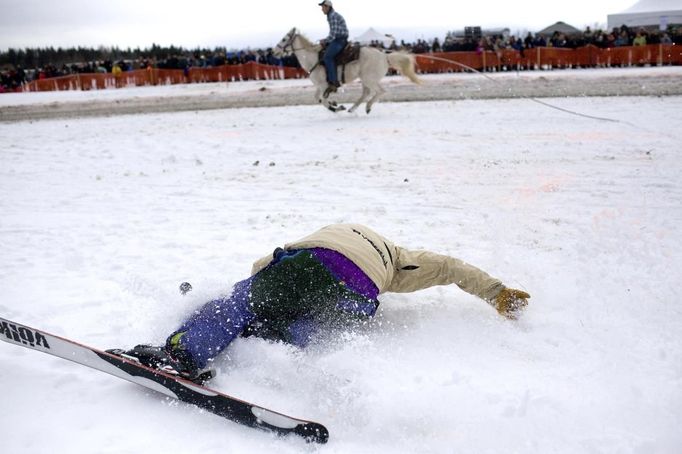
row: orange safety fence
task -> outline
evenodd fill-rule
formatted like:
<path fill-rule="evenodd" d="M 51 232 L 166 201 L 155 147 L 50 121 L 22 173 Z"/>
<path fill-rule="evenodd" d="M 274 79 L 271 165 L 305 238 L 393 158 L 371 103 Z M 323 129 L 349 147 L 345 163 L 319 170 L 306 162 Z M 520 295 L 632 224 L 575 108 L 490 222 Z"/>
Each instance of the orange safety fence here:
<path fill-rule="evenodd" d="M 587 67 L 612 67 L 648 65 L 682 65 L 682 46 L 671 44 L 620 47 L 603 49 L 591 45 L 574 49 L 543 47 L 528 49 L 523 52 L 508 49 L 496 51 L 474 52 L 448 52 L 417 54 L 417 68 L 422 73 L 440 73 L 466 71 L 470 68 L 480 71 L 492 71 L 506 69 L 541 69 Z"/>
<path fill-rule="evenodd" d="M 230 65 L 208 68 L 190 68 L 187 74 L 182 70 L 175 70 L 152 68 L 124 72 L 116 76 L 110 73 L 77 74 L 33 81 L 24 85 L 23 91 L 46 91 L 83 90 L 158 85 L 193 83 L 242 81 L 247 80 L 263 80 L 304 78 L 308 76 L 303 69 L 296 68 L 265 65 L 253 62 L 238 65 Z"/>
<path fill-rule="evenodd" d="M 650 64 L 651 65 L 666 65 L 679 64 L 682 59 L 682 46 L 676 45 L 646 45 L 648 46 L 630 47 L 625 47 L 606 49 L 600 56 L 599 66 L 624 66 Z"/>
<path fill-rule="evenodd" d="M 528 49 L 523 52 L 508 50 L 477 52 L 442 52 L 416 55 L 417 70 L 422 73 L 443 73 L 467 71 L 471 68 L 481 71 L 586 67 L 613 67 L 655 65 L 682 65 L 682 46 L 673 44 L 619 47 L 602 49 L 592 45 L 574 49 L 543 47 Z M 205 68 L 191 68 L 187 71 L 151 68 L 124 72 L 117 76 L 109 73 L 77 74 L 33 81 L 23 86 L 23 91 L 43 91 L 84 90 L 173 84 L 304 78 L 308 76 L 303 69 L 259 64 L 254 62 L 244 64 Z"/>
<path fill-rule="evenodd" d="M 478 69 L 483 69 L 483 55 L 475 52 L 435 52 L 437 53 L 420 54 L 416 54 L 416 62 L 418 70 L 423 73 L 442 73 L 468 71 L 468 67 Z M 444 60 L 452 62 L 451 64 Z"/>
<path fill-rule="evenodd" d="M 251 80 L 271 80 L 284 79 L 303 78 L 307 77 L 306 72 L 300 68 L 286 67 L 267 65 L 251 62 L 245 64 L 233 65 L 226 65 L 218 67 L 206 68 L 191 68 L 189 71 L 188 81 L 193 83 L 208 82 L 225 82 Z"/>

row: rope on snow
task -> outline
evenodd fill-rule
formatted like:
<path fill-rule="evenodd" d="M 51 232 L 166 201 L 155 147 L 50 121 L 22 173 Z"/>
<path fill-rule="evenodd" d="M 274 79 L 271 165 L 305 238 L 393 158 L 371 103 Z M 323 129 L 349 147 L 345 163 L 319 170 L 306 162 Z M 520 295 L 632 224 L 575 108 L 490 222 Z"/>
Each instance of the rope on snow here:
<path fill-rule="evenodd" d="M 623 123 L 619 120 L 610 118 L 593 116 L 585 114 L 559 107 L 543 101 L 541 101 L 533 97 L 519 97 L 519 99 L 527 99 L 547 107 L 567 113 L 574 115 L 596 120 L 618 123 Z M 426 58 L 441 61 L 460 66 L 465 69 L 478 74 L 496 83 L 501 83 L 501 82 L 476 69 L 464 64 L 454 61 L 442 58 L 420 54 L 415 54 L 416 57 L 421 58 Z"/>

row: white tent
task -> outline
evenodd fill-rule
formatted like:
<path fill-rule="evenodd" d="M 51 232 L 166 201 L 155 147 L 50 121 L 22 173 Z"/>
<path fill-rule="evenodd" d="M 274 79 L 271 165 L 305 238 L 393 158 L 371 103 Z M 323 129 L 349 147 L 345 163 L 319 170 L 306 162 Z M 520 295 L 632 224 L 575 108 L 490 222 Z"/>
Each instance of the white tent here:
<path fill-rule="evenodd" d="M 383 34 L 371 27 L 363 33 L 352 40 L 361 44 L 370 44 L 373 42 L 381 42 L 385 47 L 389 47 L 395 40 L 394 38 L 389 35 Z"/>
<path fill-rule="evenodd" d="M 608 15 L 608 30 L 624 25 L 631 27 L 658 27 L 664 30 L 668 25 L 677 24 L 682 24 L 682 0 L 641 0 L 621 13 Z"/>

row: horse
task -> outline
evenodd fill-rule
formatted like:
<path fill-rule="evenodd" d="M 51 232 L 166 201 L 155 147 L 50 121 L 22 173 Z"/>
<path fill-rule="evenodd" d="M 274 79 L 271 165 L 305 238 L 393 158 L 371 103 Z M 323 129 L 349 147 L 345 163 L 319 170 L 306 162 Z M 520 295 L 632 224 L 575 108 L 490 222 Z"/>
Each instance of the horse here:
<path fill-rule="evenodd" d="M 346 64 L 343 71 L 339 67 L 339 74 L 344 74 L 345 81 L 350 82 L 360 78 L 362 86 L 362 93 L 360 97 L 348 111 L 352 113 L 366 99 L 366 113 L 369 114 L 373 105 L 385 91 L 380 84 L 380 80 L 386 75 L 389 68 L 397 70 L 416 84 L 421 83 L 415 72 L 415 56 L 406 52 L 392 52 L 388 53 L 373 47 L 361 46 L 359 54 L 359 58 Z M 279 57 L 293 53 L 297 58 L 301 66 L 308 74 L 316 88 L 315 97 L 321 104 L 333 112 L 345 110 L 345 107 L 323 97 L 323 93 L 327 86 L 326 71 L 324 64 L 319 57 L 322 46 L 318 44 L 314 44 L 304 36 L 294 27 L 282 38 L 273 51 L 274 55 Z"/>

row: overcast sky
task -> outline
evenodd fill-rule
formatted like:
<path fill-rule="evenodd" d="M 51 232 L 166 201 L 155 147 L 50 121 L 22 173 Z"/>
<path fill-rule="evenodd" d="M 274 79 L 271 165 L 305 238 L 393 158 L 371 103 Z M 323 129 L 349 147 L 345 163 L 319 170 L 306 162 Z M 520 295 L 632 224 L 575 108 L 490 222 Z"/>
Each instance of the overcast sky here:
<path fill-rule="evenodd" d="M 198 46 L 235 48 L 252 47 L 271 47 L 292 27 L 296 26 L 312 39 L 323 38 L 327 30 L 326 20 L 317 4 L 320 0 L 241 0 L 237 1 L 177 0 L 0 0 L 0 48 L 93 46 L 148 47 L 153 43 L 164 45 L 173 44 L 190 48 Z M 345 17 L 352 37 L 360 34 L 371 26 L 383 33 L 393 34 L 396 38 L 407 40 L 442 38 L 447 30 L 462 30 L 465 26 L 479 25 L 485 28 L 509 27 L 512 33 L 538 30 L 561 20 L 582 29 L 588 25 L 606 25 L 607 15 L 620 12 L 632 6 L 637 0 L 416 0 L 334 0 L 335 9 Z"/>

